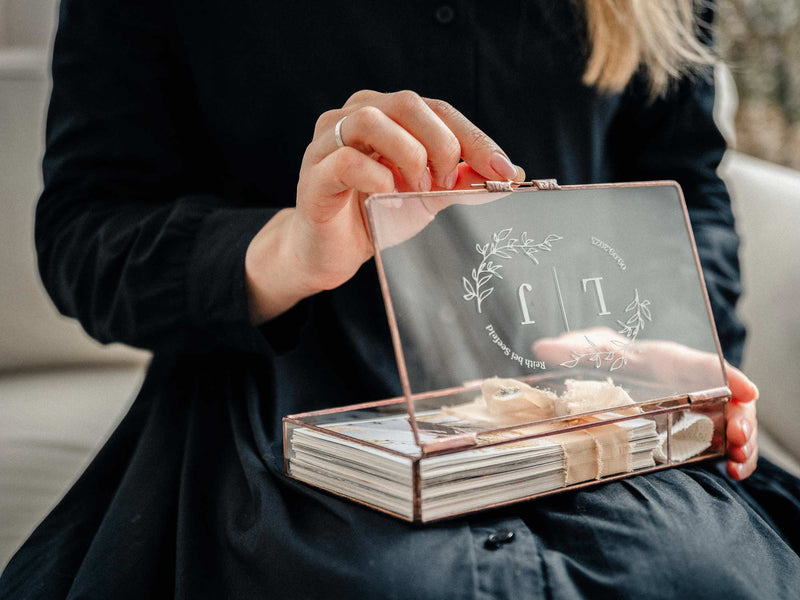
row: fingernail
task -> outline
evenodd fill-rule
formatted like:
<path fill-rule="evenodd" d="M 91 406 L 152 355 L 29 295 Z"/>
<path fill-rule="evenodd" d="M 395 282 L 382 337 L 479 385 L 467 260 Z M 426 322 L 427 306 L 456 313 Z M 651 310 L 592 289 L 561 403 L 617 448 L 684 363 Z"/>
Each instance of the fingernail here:
<path fill-rule="evenodd" d="M 431 176 L 428 170 L 426 169 L 423 174 L 421 178 L 419 183 L 419 187 L 421 191 L 426 192 L 431 190 L 432 184 Z"/>
<path fill-rule="evenodd" d="M 746 443 L 745 445 L 741 447 L 742 451 L 745 456 L 749 458 L 751 456 L 753 449 L 751 444 L 750 443 Z"/>
<path fill-rule="evenodd" d="M 747 420 L 742 420 L 740 426 L 745 438 L 745 440 L 749 440 L 753 432 L 753 427 L 751 423 Z"/>
<path fill-rule="evenodd" d="M 490 166 L 499 174 L 504 178 L 511 181 L 517 174 L 517 169 L 508 158 L 498 151 L 496 151 L 491 155 L 490 162 Z"/>
<path fill-rule="evenodd" d="M 525 171 L 522 167 L 518 166 L 516 166 L 517 171 L 515 181 L 525 181 L 526 179 L 526 175 Z"/>
<path fill-rule="evenodd" d="M 756 401 L 759 397 L 759 393 L 760 395 L 758 388 L 755 383 L 754 384 L 751 380 L 750 384 L 752 392 L 753 398 Z"/>
<path fill-rule="evenodd" d="M 447 189 L 453 189 L 456 183 L 458 175 L 458 171 L 456 167 L 451 173 L 446 176 L 444 183 L 444 187 Z"/>

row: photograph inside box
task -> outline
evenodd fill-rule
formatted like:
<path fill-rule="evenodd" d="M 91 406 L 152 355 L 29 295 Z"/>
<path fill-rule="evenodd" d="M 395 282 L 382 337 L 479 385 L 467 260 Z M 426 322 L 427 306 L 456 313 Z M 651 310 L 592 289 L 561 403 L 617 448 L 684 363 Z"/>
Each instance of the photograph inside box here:
<path fill-rule="evenodd" d="M 730 393 L 681 189 L 673 182 L 559 187 L 549 180 L 523 186 L 490 183 L 487 190 L 377 195 L 367 199 L 366 209 L 404 396 L 399 398 L 290 416 L 284 420 L 285 465 L 289 476 L 404 519 L 427 522 L 725 453 L 725 406 Z"/>

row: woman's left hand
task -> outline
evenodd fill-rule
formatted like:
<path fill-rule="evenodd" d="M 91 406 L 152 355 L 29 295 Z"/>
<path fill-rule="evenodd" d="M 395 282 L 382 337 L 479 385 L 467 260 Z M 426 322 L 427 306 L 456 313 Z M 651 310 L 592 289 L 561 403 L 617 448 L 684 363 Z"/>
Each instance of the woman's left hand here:
<path fill-rule="evenodd" d="M 758 428 L 756 412 L 756 401 L 759 395 L 758 389 L 752 381 L 739 370 L 726 363 L 732 398 L 728 406 L 727 439 L 727 472 L 734 480 L 743 480 L 753 473 L 756 467 L 758 455 Z"/>

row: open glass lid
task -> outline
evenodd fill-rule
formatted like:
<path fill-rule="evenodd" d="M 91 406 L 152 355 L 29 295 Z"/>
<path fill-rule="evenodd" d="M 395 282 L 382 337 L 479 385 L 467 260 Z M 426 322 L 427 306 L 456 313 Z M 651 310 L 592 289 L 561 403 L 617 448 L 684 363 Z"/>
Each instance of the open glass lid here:
<path fill-rule="evenodd" d="M 670 181 L 641 184 L 567 186 L 551 190 L 517 188 L 510 192 L 473 191 L 375 195 L 366 204 L 384 296 L 412 428 L 463 436 L 465 431 L 478 435 L 520 425 L 624 407 L 694 395 L 724 395 L 727 380 L 680 188 Z"/>

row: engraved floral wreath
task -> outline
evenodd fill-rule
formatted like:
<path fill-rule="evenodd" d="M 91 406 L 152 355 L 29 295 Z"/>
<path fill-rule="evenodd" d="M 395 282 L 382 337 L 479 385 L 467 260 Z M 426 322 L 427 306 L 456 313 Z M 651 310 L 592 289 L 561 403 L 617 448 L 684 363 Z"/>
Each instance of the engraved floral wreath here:
<path fill-rule="evenodd" d="M 556 234 L 550 234 L 543 241 L 538 243 L 527 237 L 527 233 L 523 231 L 519 238 L 511 238 L 512 228 L 506 228 L 492 235 L 492 240 L 484 245 L 476 244 L 476 251 L 481 255 L 482 259 L 477 269 L 472 269 L 471 275 L 472 281 L 462 276 L 463 285 L 466 292 L 463 297 L 466 301 L 476 300 L 478 314 L 482 312 L 482 302 L 494 291 L 494 287 L 483 288 L 494 276 L 503 280 L 500 270 L 504 266 L 494 260 L 501 259 L 510 259 L 513 255 L 526 256 L 536 264 L 540 264 L 535 255 L 540 252 L 552 252 L 552 242 L 564 239 Z"/>

